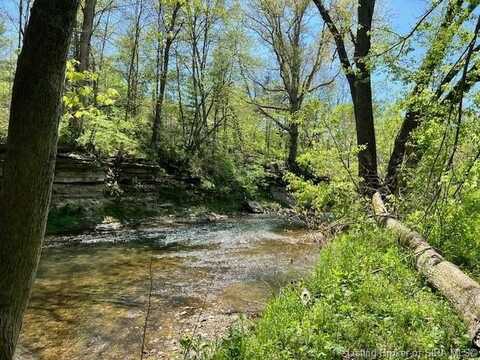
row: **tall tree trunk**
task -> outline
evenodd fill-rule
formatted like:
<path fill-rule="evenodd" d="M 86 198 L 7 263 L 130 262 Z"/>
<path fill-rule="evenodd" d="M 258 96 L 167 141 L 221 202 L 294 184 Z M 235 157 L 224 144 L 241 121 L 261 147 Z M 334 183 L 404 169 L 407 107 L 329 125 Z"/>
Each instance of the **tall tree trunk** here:
<path fill-rule="evenodd" d="M 158 93 L 155 105 L 154 123 L 153 123 L 151 144 L 153 149 L 158 150 L 159 143 L 160 137 L 160 133 L 162 113 L 162 109 L 164 100 L 166 84 L 167 78 L 166 69 L 168 69 L 168 56 L 165 60 L 167 64 L 162 71 L 162 73 L 160 76 L 159 93 Z"/>
<path fill-rule="evenodd" d="M 286 164 L 288 169 L 293 173 L 299 176 L 303 175 L 301 170 L 297 163 L 298 147 L 299 129 L 298 118 L 298 114 L 302 106 L 303 95 L 299 98 L 297 88 L 299 87 L 293 86 L 289 93 L 289 101 L 290 105 L 289 108 L 290 124 L 286 129 L 289 137 L 288 141 L 288 155 Z"/>
<path fill-rule="evenodd" d="M 177 16 L 180 9 L 181 3 L 177 2 L 174 7 L 172 13 L 172 17 L 164 35 L 166 36 L 165 46 L 161 50 L 161 45 L 158 43 L 159 49 L 157 56 L 162 58 L 157 60 L 157 68 L 160 72 L 158 75 L 158 82 L 159 80 L 158 91 L 155 106 L 154 120 L 152 130 L 151 146 L 154 150 L 158 150 L 158 148 L 160 137 L 160 130 L 161 126 L 162 110 L 165 94 L 169 64 L 171 47 L 175 39 L 176 35 L 175 28 Z M 160 30 L 160 18 L 159 20 L 159 32 Z M 161 16 L 161 12 L 159 12 L 159 16 Z"/>
<path fill-rule="evenodd" d="M 18 60 L 12 96 L 6 159 L 0 197 L 0 360 L 12 360 L 21 327 L 23 313 L 26 307 L 40 256 L 45 229 L 54 171 L 59 122 L 61 111 L 61 95 L 64 85 L 65 67 L 70 38 L 79 0 L 35 0 L 24 39 L 24 45 Z"/>
<path fill-rule="evenodd" d="M 23 0 L 19 0 L 18 8 L 19 12 L 18 25 L 18 40 L 17 49 L 20 50 L 22 45 L 22 39 L 24 30 L 23 27 Z"/>
<path fill-rule="evenodd" d="M 86 0 L 83 9 L 82 7 L 83 19 L 81 27 L 80 38 L 78 40 L 76 57 L 78 61 L 77 70 L 81 72 L 90 70 L 90 61 L 91 39 L 93 32 L 93 27 L 95 12 L 96 0 Z M 71 135 L 71 142 L 74 146 L 83 133 L 84 129 L 84 122 L 82 118 L 72 117 L 69 122 L 69 127 Z M 85 108 L 88 104 L 88 98 L 85 96 L 80 96 L 80 101 Z M 79 83 L 79 86 L 84 86 L 89 85 L 89 80 L 84 80 Z"/>
<path fill-rule="evenodd" d="M 369 193 L 379 188 L 379 179 L 377 169 L 376 139 L 375 135 L 372 96 L 371 83 L 369 71 L 366 71 L 362 78 L 357 78 L 354 83 L 355 90 L 352 95 L 354 106 L 354 111 L 357 139 L 357 144 L 361 149 L 358 154 L 358 171 L 359 175 L 364 181 L 364 192 Z"/>
<path fill-rule="evenodd" d="M 127 95 L 125 111 L 125 119 L 127 119 L 129 115 L 136 115 L 137 110 L 138 82 L 138 74 L 139 52 L 139 43 L 141 31 L 140 24 L 143 12 L 143 0 L 137 0 L 135 13 L 134 34 L 130 60 L 127 77 Z"/>
<path fill-rule="evenodd" d="M 71 45 L 74 59 L 78 59 L 80 50 L 79 51 L 80 36 L 79 36 L 81 32 L 79 28 L 79 25 L 77 16 L 76 15 L 73 26 L 73 31 Z"/>
<path fill-rule="evenodd" d="M 101 45 L 99 59 L 98 67 L 97 71 L 101 74 L 102 69 L 103 71 L 104 60 L 104 56 L 107 39 L 110 22 L 110 11 L 108 11 L 104 29 L 102 36 L 102 40 Z"/>
<path fill-rule="evenodd" d="M 362 192 L 371 196 L 380 185 L 377 167 L 376 141 L 375 136 L 371 79 L 370 69 L 367 62 L 371 46 L 371 33 L 375 4 L 375 0 L 359 0 L 357 9 L 358 17 L 357 31 L 354 41 L 354 49 L 353 62 L 350 61 L 344 40 L 344 36 L 338 28 L 322 0 L 313 0 L 330 31 L 334 39 L 340 62 L 349 84 L 354 110 L 356 127 L 357 143 L 361 148 L 358 154 L 358 172 L 363 181 Z"/>
<path fill-rule="evenodd" d="M 395 193 L 398 189 L 398 174 L 406 153 L 407 151 L 407 145 L 412 133 L 419 125 L 419 116 L 418 111 L 408 110 L 402 123 L 401 127 L 396 136 L 392 152 L 389 161 L 387 169 L 387 174 L 385 180 L 385 185 L 390 193 Z"/>
<path fill-rule="evenodd" d="M 83 16 L 82 29 L 80 38 L 79 51 L 79 57 L 78 59 L 79 63 L 78 67 L 79 71 L 85 71 L 89 70 L 89 62 L 91 46 L 91 39 L 93 32 L 94 20 L 95 14 L 96 0 L 86 0 L 85 5 L 82 10 Z"/>
<path fill-rule="evenodd" d="M 293 123 L 288 127 L 289 143 L 288 150 L 287 167 L 294 173 L 299 175 L 299 168 L 297 162 L 298 147 L 298 143 L 299 131 L 297 123 Z"/>
<path fill-rule="evenodd" d="M 358 156 L 359 170 L 359 176 L 364 179 L 364 190 L 366 194 L 371 194 L 379 188 L 379 181 L 377 167 L 376 142 L 374 125 L 373 106 L 371 82 L 370 69 L 367 63 L 371 45 L 371 30 L 375 4 L 375 0 L 359 0 L 358 5 L 358 23 L 354 55 L 354 59 L 357 69 L 359 70 L 354 82 L 355 91 L 352 95 L 355 112 L 357 140 L 357 145 L 361 146 Z"/>

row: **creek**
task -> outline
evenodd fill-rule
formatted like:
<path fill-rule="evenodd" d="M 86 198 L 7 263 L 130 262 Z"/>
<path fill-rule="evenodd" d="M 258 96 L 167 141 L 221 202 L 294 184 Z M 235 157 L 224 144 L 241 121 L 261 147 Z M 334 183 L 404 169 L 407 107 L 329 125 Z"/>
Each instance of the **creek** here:
<path fill-rule="evenodd" d="M 113 229 L 72 236 L 49 237 L 43 253 L 29 306 L 25 315 L 17 353 L 17 359 L 87 360 L 92 359 L 140 359 L 141 346 L 147 306 L 150 298 L 150 308 L 146 330 L 144 359 L 169 359 L 182 357 L 181 338 L 188 335 L 210 340 L 225 334 L 229 327 L 242 314 L 248 317 L 256 317 L 271 297 L 282 287 L 306 274 L 313 267 L 320 246 L 308 240 L 307 230 L 290 225 L 285 219 L 265 216 L 243 216 L 212 223 L 185 223 L 151 220 L 133 228 Z"/>

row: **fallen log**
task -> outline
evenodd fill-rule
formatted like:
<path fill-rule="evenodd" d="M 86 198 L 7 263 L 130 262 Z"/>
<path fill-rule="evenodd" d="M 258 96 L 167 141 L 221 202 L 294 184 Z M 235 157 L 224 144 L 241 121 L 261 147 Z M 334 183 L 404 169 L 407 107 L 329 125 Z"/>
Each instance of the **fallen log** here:
<path fill-rule="evenodd" d="M 415 257 L 415 265 L 417 269 L 427 280 L 430 284 L 449 300 L 459 314 L 467 324 L 469 335 L 473 345 L 477 348 L 480 348 L 480 285 L 474 280 L 463 272 L 454 264 L 446 260 L 433 248 L 424 239 L 419 233 L 413 231 L 389 214 L 383 202 L 381 195 L 378 192 L 373 195 L 372 202 L 373 210 L 378 222 L 386 228 L 393 231 L 399 238 L 400 244 L 409 249 Z"/>

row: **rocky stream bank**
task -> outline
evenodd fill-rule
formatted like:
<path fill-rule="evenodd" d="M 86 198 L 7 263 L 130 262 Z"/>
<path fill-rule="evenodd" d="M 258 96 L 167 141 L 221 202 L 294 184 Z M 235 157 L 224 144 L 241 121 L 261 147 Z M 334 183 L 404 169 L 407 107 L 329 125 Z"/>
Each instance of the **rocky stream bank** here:
<path fill-rule="evenodd" d="M 269 213 L 276 212 L 282 207 L 292 205 L 292 200 L 285 190 L 285 185 L 277 168 L 268 168 L 265 189 L 266 201 L 256 201 L 239 196 L 220 197 L 214 192 L 203 189 L 201 185 L 201 178 L 191 175 L 184 171 L 168 171 L 157 164 L 145 160 L 119 156 L 114 158 L 100 158 L 91 154 L 76 152 L 69 148 L 59 147 L 57 156 L 55 175 L 52 192 L 51 208 L 47 230 L 48 234 L 75 233 L 125 225 L 131 226 L 145 218 L 163 216 L 193 222 L 210 222 L 222 219 L 226 214 L 251 213 Z M 0 144 L 0 180 L 2 175 L 2 164 L 5 153 L 5 147 Z"/>

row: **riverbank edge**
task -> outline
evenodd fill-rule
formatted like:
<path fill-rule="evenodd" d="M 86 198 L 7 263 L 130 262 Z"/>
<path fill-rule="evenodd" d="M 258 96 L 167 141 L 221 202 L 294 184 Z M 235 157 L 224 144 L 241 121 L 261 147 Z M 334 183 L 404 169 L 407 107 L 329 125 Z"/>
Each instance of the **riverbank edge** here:
<path fill-rule="evenodd" d="M 243 319 L 231 327 L 228 336 L 213 343 L 204 344 L 200 339 L 187 339 L 186 343 L 191 350 L 192 358 L 213 359 L 263 359 L 267 358 L 290 359 L 422 358 L 457 359 L 479 355 L 470 346 L 465 326 L 446 301 L 432 290 L 413 269 L 412 258 L 399 247 L 393 237 L 373 224 L 366 223 L 351 229 L 323 247 L 315 269 L 309 277 L 282 290 L 279 296 L 271 300 L 258 320 L 254 321 Z"/>

